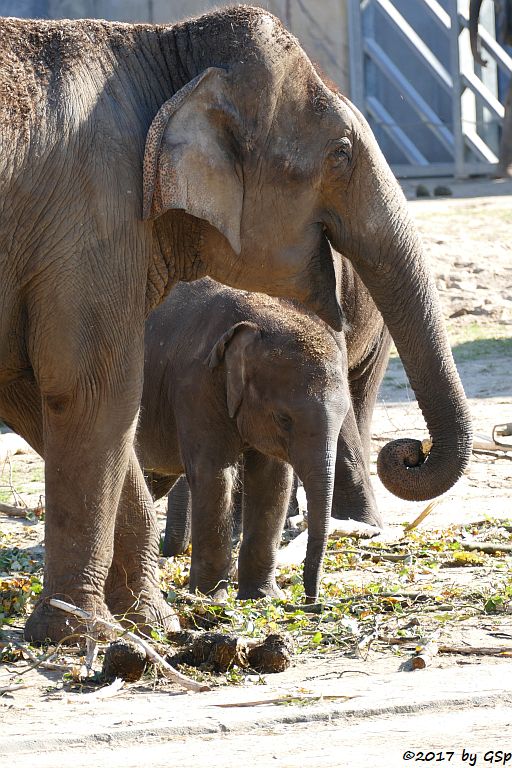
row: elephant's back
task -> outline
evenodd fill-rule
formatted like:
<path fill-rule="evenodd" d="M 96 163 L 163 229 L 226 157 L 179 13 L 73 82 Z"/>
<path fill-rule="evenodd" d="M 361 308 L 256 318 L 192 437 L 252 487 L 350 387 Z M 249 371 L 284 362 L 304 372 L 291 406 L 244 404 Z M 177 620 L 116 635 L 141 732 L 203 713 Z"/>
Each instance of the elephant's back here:
<path fill-rule="evenodd" d="M 204 360 L 218 339 L 234 325 L 243 321 L 253 322 L 264 332 L 271 343 L 278 347 L 299 346 L 309 358 L 322 359 L 336 358 L 339 349 L 344 349 L 343 334 L 334 332 L 319 318 L 296 302 L 269 296 L 265 294 L 239 290 L 222 285 L 209 278 L 189 283 L 179 283 L 171 292 L 163 304 L 153 312 L 148 321 L 145 347 L 151 347 L 154 355 L 160 356 L 162 348 L 167 348 L 177 370 L 192 365 L 196 359 Z"/>
<path fill-rule="evenodd" d="M 120 69 L 112 50 L 117 49 L 120 61 L 123 47 L 129 53 L 142 29 L 137 25 L 91 20 L 37 20 L 0 17 L 0 139 L 12 153 L 13 143 L 9 144 L 9 136 L 14 134 L 17 144 L 31 145 L 37 140 L 41 146 L 46 142 L 59 141 L 68 128 L 75 129 L 94 108 L 100 93 L 105 90 L 114 69 Z M 41 131 L 47 124 L 52 130 Z"/>

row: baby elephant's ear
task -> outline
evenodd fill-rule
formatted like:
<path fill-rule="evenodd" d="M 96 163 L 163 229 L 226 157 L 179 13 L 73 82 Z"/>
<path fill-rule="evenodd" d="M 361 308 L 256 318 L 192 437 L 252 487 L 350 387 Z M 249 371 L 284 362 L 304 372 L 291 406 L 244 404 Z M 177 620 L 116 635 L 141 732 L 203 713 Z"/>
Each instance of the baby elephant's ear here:
<path fill-rule="evenodd" d="M 243 196 L 243 185 L 237 170 L 232 138 L 238 134 L 238 113 L 229 96 L 230 75 L 220 68 L 208 68 L 181 89 L 169 100 L 163 104 L 153 121 L 147 135 L 144 162 L 143 193 L 143 219 L 154 219 L 170 209 L 181 209 L 194 216 L 208 221 L 226 237 L 234 251 L 239 254 L 241 249 L 240 236 Z"/>
<path fill-rule="evenodd" d="M 246 321 L 242 321 L 232 327 L 221 336 L 214 346 L 205 362 L 210 369 L 214 369 L 224 361 L 226 372 L 226 392 L 229 417 L 234 418 L 241 404 L 246 380 L 246 362 L 245 355 L 248 345 L 262 333 L 256 324 Z"/>

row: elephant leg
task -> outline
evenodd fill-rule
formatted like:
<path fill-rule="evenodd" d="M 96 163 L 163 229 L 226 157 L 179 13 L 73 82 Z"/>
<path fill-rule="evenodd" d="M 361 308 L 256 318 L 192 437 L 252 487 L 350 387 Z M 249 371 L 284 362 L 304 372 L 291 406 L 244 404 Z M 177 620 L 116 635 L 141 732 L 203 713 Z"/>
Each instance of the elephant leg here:
<path fill-rule="evenodd" d="M 219 600 L 225 600 L 231 562 L 232 536 L 232 516 L 231 511 L 234 486 L 236 479 L 236 465 L 225 467 L 214 467 L 198 460 L 192 471 L 187 471 L 192 499 L 192 552 L 190 578 L 190 592 L 198 591 Z"/>
<path fill-rule="evenodd" d="M 382 519 L 378 511 L 367 467 L 366 458 L 354 412 L 351 406 L 342 425 L 338 439 L 332 509 L 332 517 L 339 519 L 349 519 L 377 526 L 382 527 Z"/>
<path fill-rule="evenodd" d="M 109 325 L 118 335 L 109 340 L 98 335 L 91 340 L 91 347 L 71 347 L 64 350 L 56 344 L 32 350 L 38 364 L 35 374 L 42 391 L 42 418 L 44 437 L 46 504 L 45 529 L 45 567 L 43 592 L 25 626 L 25 637 L 32 642 L 59 641 L 76 631 L 84 623 L 49 605 L 48 598 L 57 597 L 74 604 L 96 616 L 109 618 L 104 589 L 113 554 L 116 512 L 130 457 L 141 394 L 143 347 L 143 325 L 141 321 L 139 339 L 132 326 L 129 339 L 116 323 Z M 92 338 L 85 331 L 82 337 L 77 329 L 65 339 Z M 38 337 L 52 339 L 43 326 Z M 109 360 L 108 373 L 101 363 Z"/>
<path fill-rule="evenodd" d="M 371 435 L 371 423 L 379 388 L 388 363 L 392 339 L 385 326 L 371 352 L 359 367 L 349 372 L 349 384 L 355 417 L 361 440 L 365 465 L 368 472 L 370 463 Z"/>
<path fill-rule="evenodd" d="M 275 581 L 275 573 L 276 557 L 286 516 L 293 479 L 293 470 L 290 465 L 255 451 L 250 451 L 245 454 L 243 526 L 243 538 L 238 561 L 238 599 L 258 598 L 268 595 L 275 597 L 282 597 L 282 593 Z"/>
<path fill-rule="evenodd" d="M 192 525 L 192 499 L 187 479 L 184 474 L 173 485 L 168 495 L 167 519 L 163 545 L 163 557 L 169 557 L 184 554 L 190 545 Z M 238 469 L 238 479 L 233 490 L 232 513 L 232 532 L 233 546 L 239 541 L 242 531 L 243 497 L 243 463 L 241 462 Z"/>
<path fill-rule="evenodd" d="M 174 484 L 168 494 L 167 505 L 167 516 L 163 547 L 163 557 L 171 557 L 185 553 L 190 543 L 192 524 L 192 502 L 190 490 L 186 476 L 182 475 Z"/>
<path fill-rule="evenodd" d="M 106 602 L 111 612 L 119 619 L 136 625 L 140 631 L 146 631 L 148 627 L 156 626 L 165 631 L 178 631 L 180 627 L 178 619 L 160 592 L 157 573 L 160 537 L 157 519 L 152 499 L 145 482 L 137 457 L 132 449 L 117 513 L 115 531 L 113 559 L 105 587 Z"/>
<path fill-rule="evenodd" d="M 298 476 L 294 472 L 292 483 L 286 517 L 292 517 L 298 515 L 300 512 L 299 504 L 297 498 L 297 493 L 299 485 L 299 480 Z"/>

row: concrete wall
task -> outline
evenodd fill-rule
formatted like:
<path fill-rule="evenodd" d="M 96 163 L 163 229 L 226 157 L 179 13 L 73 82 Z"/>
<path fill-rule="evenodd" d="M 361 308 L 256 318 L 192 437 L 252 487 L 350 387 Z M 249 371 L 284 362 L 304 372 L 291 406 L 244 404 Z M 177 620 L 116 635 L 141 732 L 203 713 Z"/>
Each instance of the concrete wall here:
<path fill-rule="evenodd" d="M 298 38 L 309 56 L 348 94 L 348 52 L 346 6 L 345 0 L 254 0 L 253 4 L 262 6 L 281 18 L 284 23 Z M 0 15 L 39 18 L 100 18 L 123 21 L 146 21 L 166 24 L 223 4 L 221 0 L 0 0 Z"/>

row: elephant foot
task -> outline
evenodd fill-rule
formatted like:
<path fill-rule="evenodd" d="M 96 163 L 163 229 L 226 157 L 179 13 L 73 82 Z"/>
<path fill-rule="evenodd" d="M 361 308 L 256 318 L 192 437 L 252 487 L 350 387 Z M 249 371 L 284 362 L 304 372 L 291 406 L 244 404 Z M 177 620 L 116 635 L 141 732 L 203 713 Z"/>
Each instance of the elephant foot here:
<path fill-rule="evenodd" d="M 25 624 L 24 635 L 26 641 L 37 644 L 55 643 L 76 644 L 84 634 L 92 634 L 99 639 L 113 639 L 117 634 L 107 628 L 99 627 L 92 627 L 91 623 L 66 612 L 49 604 L 49 598 L 42 596 Z M 53 597 L 61 599 L 87 611 L 93 616 L 114 623 L 114 619 L 102 601 L 93 601 L 89 595 L 85 600 L 72 599 L 68 596 L 54 595 Z"/>
<path fill-rule="evenodd" d="M 156 630 L 164 634 L 177 632 L 181 629 L 178 616 L 164 598 L 158 589 L 153 589 L 140 592 L 138 596 L 134 591 L 122 589 L 116 592 L 109 592 L 107 599 L 108 607 L 119 623 L 138 634 L 150 636 L 152 631 Z"/>
<path fill-rule="evenodd" d="M 223 584 L 213 589 L 207 590 L 208 589 L 203 590 L 199 587 L 194 588 L 190 588 L 190 593 L 200 595 L 206 598 L 212 603 L 221 605 L 225 604 L 228 600 L 228 592 L 227 587 Z"/>
<path fill-rule="evenodd" d="M 237 596 L 237 599 L 243 600 L 254 599 L 259 599 L 267 597 L 283 600 L 285 596 L 284 592 L 280 589 L 275 582 L 261 586 L 255 585 L 239 585 Z"/>

